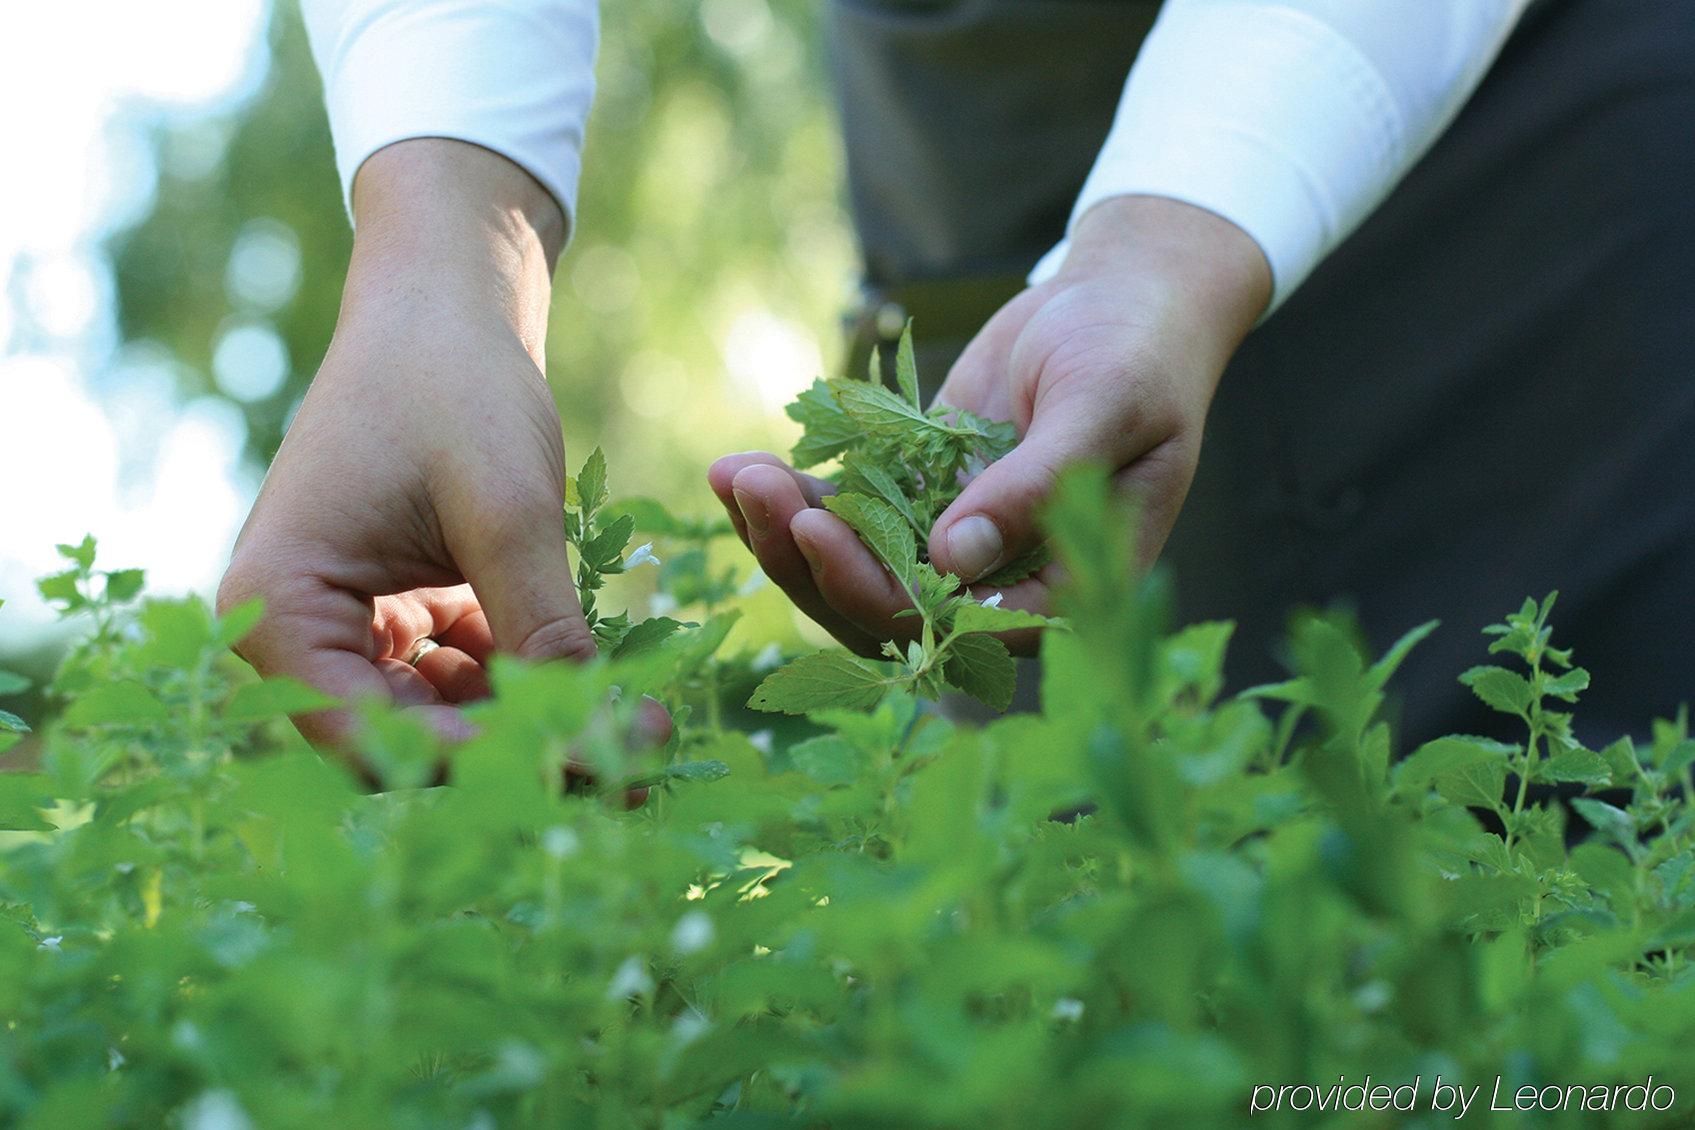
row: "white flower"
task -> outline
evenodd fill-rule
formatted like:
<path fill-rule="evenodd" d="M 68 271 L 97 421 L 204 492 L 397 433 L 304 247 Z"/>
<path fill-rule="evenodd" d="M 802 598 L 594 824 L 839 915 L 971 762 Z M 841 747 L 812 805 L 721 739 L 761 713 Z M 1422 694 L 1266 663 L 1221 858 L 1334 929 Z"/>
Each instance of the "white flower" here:
<path fill-rule="evenodd" d="M 715 933 L 711 918 L 704 911 L 694 910 L 684 914 L 677 922 L 670 939 L 672 949 L 681 956 L 696 953 L 710 945 Z"/>
<path fill-rule="evenodd" d="M 123 1054 L 115 1047 L 108 1047 L 108 1062 L 110 1071 L 115 1071 L 124 1066 L 127 1061 Z"/>
<path fill-rule="evenodd" d="M 624 569 L 629 570 L 643 564 L 661 565 L 661 560 L 652 551 L 653 542 L 648 542 L 640 546 L 627 557 L 624 562 Z"/>
<path fill-rule="evenodd" d="M 756 566 L 750 573 L 747 578 L 738 589 L 738 594 L 744 597 L 749 596 L 763 588 L 769 582 L 766 574 Z"/>
<path fill-rule="evenodd" d="M 668 615 L 679 607 L 679 602 L 672 594 L 664 592 L 656 592 L 650 599 L 650 615 L 657 617 Z"/>
<path fill-rule="evenodd" d="M 646 968 L 645 961 L 638 955 L 632 955 L 624 960 L 615 972 L 609 984 L 607 994 L 610 999 L 623 999 L 646 994 L 654 989 L 654 983 Z"/>
<path fill-rule="evenodd" d="M 54 952 L 59 952 L 61 948 L 62 936 L 56 935 L 43 938 L 39 943 L 37 948 L 47 950 Z"/>
<path fill-rule="evenodd" d="M 673 1025 L 672 1037 L 677 1046 L 681 1047 L 693 1043 L 708 1031 L 711 1027 L 709 1019 L 698 1010 L 691 1007 L 679 1014 Z"/>
<path fill-rule="evenodd" d="M 562 860 L 575 853 L 579 846 L 579 837 L 572 829 L 562 826 L 555 826 L 544 831 L 541 842 L 543 849 L 548 855 L 557 860 Z"/>
<path fill-rule="evenodd" d="M 747 736 L 749 743 L 762 754 L 768 755 L 772 752 L 773 732 L 769 729 L 763 729 L 758 731 L 751 732 Z"/>
<path fill-rule="evenodd" d="M 1057 999 L 1050 1012 L 1050 1017 L 1055 1020 L 1065 1022 L 1074 1022 L 1081 1019 L 1084 1011 L 1084 1004 L 1080 999 L 1066 997 Z"/>
<path fill-rule="evenodd" d="M 186 1130 L 251 1130 L 254 1125 L 232 1092 L 220 1089 L 203 1092 L 184 1109 L 182 1123 Z"/>
<path fill-rule="evenodd" d="M 778 644 L 774 642 L 769 644 L 754 656 L 751 665 L 754 671 L 762 673 L 778 666 L 782 660 L 782 651 Z"/>
<path fill-rule="evenodd" d="M 981 602 L 982 606 L 988 608 L 996 608 L 1000 606 L 1002 602 L 1004 594 L 1000 592 L 995 592 Z"/>

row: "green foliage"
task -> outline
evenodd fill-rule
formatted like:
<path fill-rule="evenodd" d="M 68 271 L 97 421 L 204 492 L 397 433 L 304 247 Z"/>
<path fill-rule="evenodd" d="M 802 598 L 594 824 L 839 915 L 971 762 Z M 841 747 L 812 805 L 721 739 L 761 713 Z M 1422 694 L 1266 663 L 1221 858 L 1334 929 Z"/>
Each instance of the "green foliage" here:
<path fill-rule="evenodd" d="M 635 654 L 577 665 L 494 662 L 495 699 L 469 708 L 479 736 L 447 752 L 404 712 L 367 709 L 362 760 L 388 791 L 375 793 L 287 736 L 280 715 L 322 704 L 299 683 L 254 680 L 223 649 L 254 622 L 251 608 L 220 620 L 195 598 L 119 607 L 91 557 L 75 562 L 91 635 L 53 680 L 64 710 L 41 726 L 38 770 L 0 778 L 0 1073 L 0 1123 L 33 1126 L 807 1126 L 1231 1128 L 1245 1125 L 1255 1083 L 1412 1082 L 1477 1085 L 1667 1083 L 1679 1089 L 1672 1111 L 1553 1115 L 1537 1125 L 1687 1126 L 1695 1033 L 1695 831 L 1687 802 L 1695 753 L 1685 717 L 1655 724 L 1650 740 L 1585 749 L 1569 725 L 1584 677 L 1551 642 L 1550 601 L 1528 604 L 1490 632 L 1504 678 L 1470 674 L 1518 737 L 1453 736 L 1401 753 L 1377 712 L 1392 671 L 1425 628 L 1370 662 L 1341 623 L 1313 616 L 1293 628 L 1291 680 L 1238 695 L 1224 693 L 1225 623 L 1171 629 L 1165 579 L 1128 584 L 1132 525 L 1098 472 L 1061 480 L 1049 528 L 1070 583 L 1056 594 L 1071 630 L 1043 633 L 1043 710 L 967 730 L 917 706 L 920 681 L 832 653 L 795 661 L 769 680 L 808 720 L 739 713 L 755 665 L 727 645 L 732 599 L 694 572 L 678 576 L 703 621 Z M 722 531 L 650 509 L 612 507 L 586 466 L 572 496 L 583 545 L 622 520 L 676 530 L 665 556 L 701 550 Z M 930 618 L 969 674 L 1020 615 L 958 602 L 932 581 Z M 678 734 L 664 749 L 635 749 L 624 739 L 642 693 L 671 706 Z M 1593 834 L 1568 849 L 1563 806 L 1510 779 L 1563 784 Z M 1346 1115 L 1348 1126 L 1410 1125 L 1387 1112 Z M 594 771 L 567 788 L 567 760 Z"/>
<path fill-rule="evenodd" d="M 640 564 L 661 565 L 649 542 L 639 547 L 626 558 L 625 551 L 636 527 L 636 514 L 626 512 L 612 516 L 602 515 L 609 497 L 607 464 L 601 448 L 594 448 L 578 475 L 567 479 L 564 519 L 567 542 L 577 551 L 576 587 L 584 615 L 598 645 L 618 657 L 626 657 L 660 644 L 683 624 L 668 617 L 655 617 L 634 623 L 625 611 L 606 617 L 599 611 L 596 593 L 604 586 L 605 578 Z"/>
<path fill-rule="evenodd" d="M 838 492 L 825 498 L 825 507 L 849 525 L 907 592 L 922 629 L 906 649 L 890 641 L 883 654 L 899 668 L 888 678 L 869 664 L 828 652 L 806 659 L 804 676 L 779 671 L 763 682 L 750 704 L 760 710 L 804 713 L 829 700 L 833 688 L 854 703 L 863 703 L 881 687 L 897 686 L 934 699 L 951 686 L 1003 711 L 1011 703 L 1015 682 L 1015 665 L 1005 643 L 984 634 L 1051 627 L 1057 622 L 1033 613 L 998 608 L 1000 593 L 979 605 L 954 575 L 942 574 L 929 563 L 926 545 L 931 527 L 961 490 L 961 475 L 979 469 L 1009 452 L 1017 439 L 1011 425 L 986 421 L 960 409 L 921 407 L 910 323 L 899 341 L 896 369 L 899 396 L 877 384 L 880 363 L 874 353 L 867 380 L 818 381 L 787 408 L 789 415 L 807 430 L 791 454 L 801 467 L 839 458 Z M 1047 561 L 1045 550 L 1021 559 L 981 583 L 996 587 L 1024 579 Z"/>

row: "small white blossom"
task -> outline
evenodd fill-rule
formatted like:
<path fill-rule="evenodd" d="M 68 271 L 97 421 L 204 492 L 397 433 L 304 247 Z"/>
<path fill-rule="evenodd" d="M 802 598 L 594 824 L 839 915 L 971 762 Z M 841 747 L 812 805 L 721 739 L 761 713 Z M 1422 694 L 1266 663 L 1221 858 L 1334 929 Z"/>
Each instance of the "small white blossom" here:
<path fill-rule="evenodd" d="M 661 560 L 652 552 L 653 542 L 648 542 L 640 546 L 627 557 L 624 562 L 624 570 L 629 570 L 643 564 L 661 565 Z"/>
<path fill-rule="evenodd" d="M 657 617 L 668 615 L 679 607 L 679 602 L 672 594 L 665 592 L 657 592 L 650 597 L 650 615 Z"/>
<path fill-rule="evenodd" d="M 774 643 L 769 644 L 754 656 L 751 665 L 754 671 L 762 673 L 776 668 L 782 661 L 782 651 L 778 644 Z"/>
<path fill-rule="evenodd" d="M 1084 1011 L 1084 1004 L 1080 999 L 1065 997 L 1056 1000 L 1050 1012 L 1050 1017 L 1055 1020 L 1065 1022 L 1074 1022 L 1080 1020 Z"/>
<path fill-rule="evenodd" d="M 182 1123 L 186 1130 L 251 1130 L 254 1125 L 232 1092 L 220 1089 L 203 1092 L 184 1109 Z"/>
<path fill-rule="evenodd" d="M 547 829 L 543 834 L 541 843 L 544 851 L 554 859 L 562 860 L 575 853 L 578 849 L 580 843 L 578 835 L 572 829 L 562 826 L 555 826 Z"/>
<path fill-rule="evenodd" d="M 715 932 L 711 918 L 705 911 L 693 910 L 684 914 L 677 922 L 670 939 L 672 948 L 677 954 L 686 955 L 696 953 L 706 948 L 712 942 Z"/>
<path fill-rule="evenodd" d="M 747 737 L 750 744 L 761 753 L 768 755 L 772 752 L 773 734 L 769 728 L 749 733 Z"/>
<path fill-rule="evenodd" d="M 615 972 L 609 984 L 607 994 L 610 999 L 623 999 L 646 994 L 654 989 L 654 983 L 647 970 L 645 962 L 639 955 L 632 955 L 624 960 Z"/>
<path fill-rule="evenodd" d="M 982 606 L 988 608 L 996 608 L 1000 606 L 1002 602 L 1004 594 L 1000 592 L 995 592 L 981 602 Z"/>
<path fill-rule="evenodd" d="M 123 1066 L 127 1061 L 125 1056 L 115 1047 L 109 1047 L 108 1052 L 108 1063 L 110 1071 L 116 1071 Z"/>
<path fill-rule="evenodd" d="M 767 576 L 761 569 L 756 567 L 751 571 L 746 579 L 738 589 L 738 594 L 744 597 L 749 596 L 763 588 L 768 582 Z"/>
<path fill-rule="evenodd" d="M 680 1047 L 689 1045 L 706 1033 L 711 1027 L 709 1019 L 698 1010 L 691 1007 L 680 1013 L 673 1024 L 672 1033 L 673 1040 Z"/>
<path fill-rule="evenodd" d="M 39 943 L 37 948 L 54 952 L 59 952 L 61 948 L 62 936 L 56 935 L 43 938 Z"/>

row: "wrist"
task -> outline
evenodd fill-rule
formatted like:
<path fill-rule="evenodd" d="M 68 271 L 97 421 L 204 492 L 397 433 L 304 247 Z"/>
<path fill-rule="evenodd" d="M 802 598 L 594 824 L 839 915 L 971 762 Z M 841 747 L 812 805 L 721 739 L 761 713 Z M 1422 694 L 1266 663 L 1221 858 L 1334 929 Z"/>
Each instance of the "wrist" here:
<path fill-rule="evenodd" d="M 1135 278 L 1138 292 L 1165 307 L 1156 313 L 1186 319 L 1221 352 L 1221 365 L 1265 311 L 1273 292 L 1270 265 L 1256 241 L 1238 226 L 1210 211 L 1172 199 L 1152 196 L 1123 196 L 1107 199 L 1089 209 L 1079 220 L 1071 237 L 1069 252 L 1056 278 L 1061 281 L 1110 278 Z"/>
<path fill-rule="evenodd" d="M 551 195 L 517 165 L 490 151 L 466 143 L 434 138 L 399 142 L 375 153 L 360 169 L 353 190 L 355 238 L 340 318 L 340 327 L 401 320 L 425 325 L 435 321 L 465 329 L 507 327 L 540 364 L 551 292 L 551 272 L 564 240 L 565 218 Z"/>

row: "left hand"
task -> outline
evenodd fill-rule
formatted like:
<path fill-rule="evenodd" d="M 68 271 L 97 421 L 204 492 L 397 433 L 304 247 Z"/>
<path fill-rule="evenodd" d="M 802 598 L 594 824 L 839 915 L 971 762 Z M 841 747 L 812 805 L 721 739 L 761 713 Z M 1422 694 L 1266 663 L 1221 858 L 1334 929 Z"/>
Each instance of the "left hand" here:
<path fill-rule="evenodd" d="M 934 566 L 969 581 L 988 575 L 1039 542 L 1038 510 L 1063 468 L 1084 460 L 1106 465 L 1142 506 L 1141 557 L 1154 560 L 1176 520 L 1197 466 L 1205 415 L 1223 368 L 1270 298 L 1271 271 L 1256 243 L 1239 228 L 1212 213 L 1162 197 L 1118 197 L 1094 206 L 1079 223 L 1066 261 L 1055 278 L 1022 292 L 995 315 L 962 353 L 939 392 L 936 401 L 1016 424 L 1022 439 L 1013 451 L 977 476 L 938 520 L 928 540 Z M 723 457 L 712 466 L 708 480 L 766 573 L 807 613 L 847 647 L 874 657 L 883 641 L 911 639 L 916 618 L 895 618 L 911 601 L 847 524 L 820 506 L 832 484 L 793 470 L 774 455 L 751 453 Z M 1005 606 L 1047 612 L 1052 567 L 1005 590 Z M 1023 652 L 1035 646 L 1031 632 L 1007 642 Z"/>

